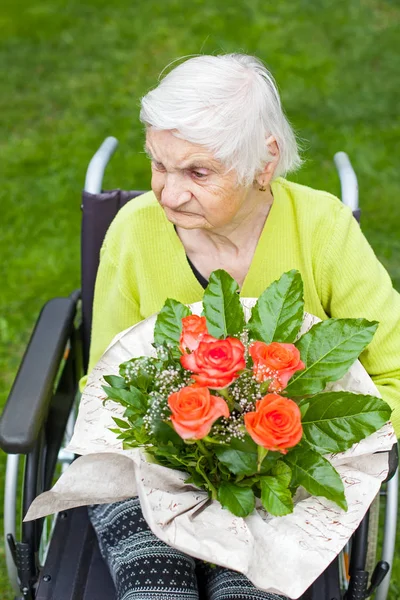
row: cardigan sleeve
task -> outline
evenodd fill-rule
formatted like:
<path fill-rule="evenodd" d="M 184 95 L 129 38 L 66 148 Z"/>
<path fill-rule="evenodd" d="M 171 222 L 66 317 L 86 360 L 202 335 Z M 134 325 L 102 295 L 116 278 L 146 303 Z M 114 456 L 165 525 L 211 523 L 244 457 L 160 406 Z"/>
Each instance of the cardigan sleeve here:
<path fill-rule="evenodd" d="M 360 360 L 384 398 L 394 410 L 391 418 L 398 437 L 400 436 L 400 295 L 393 287 L 389 274 L 378 260 L 348 207 L 340 204 L 337 209 L 336 220 L 331 238 L 325 247 L 321 277 L 322 300 L 326 313 L 332 317 L 343 318 L 363 318 L 380 322 L 378 328 L 371 343 L 361 355 Z"/>
<path fill-rule="evenodd" d="M 99 267 L 96 280 L 93 307 L 93 311 L 90 352 L 88 374 L 101 357 L 108 345 L 117 334 L 141 320 L 139 305 L 132 292 L 128 287 L 126 282 L 125 261 L 116 260 L 113 256 L 105 241 L 101 250 Z"/>

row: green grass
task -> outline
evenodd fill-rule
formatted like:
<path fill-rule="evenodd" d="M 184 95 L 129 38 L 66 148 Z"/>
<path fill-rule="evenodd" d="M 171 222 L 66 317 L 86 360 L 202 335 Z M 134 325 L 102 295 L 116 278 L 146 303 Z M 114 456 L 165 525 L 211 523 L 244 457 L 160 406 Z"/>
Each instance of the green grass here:
<path fill-rule="evenodd" d="M 120 139 L 120 148 L 106 174 L 105 187 L 149 188 L 149 169 L 142 152 L 143 135 L 138 119 L 139 98 L 154 84 L 161 69 L 176 57 L 189 54 L 240 51 L 256 54 L 267 62 L 278 82 L 287 114 L 303 141 L 307 163 L 294 179 L 339 194 L 340 190 L 332 161 L 333 154 L 340 149 L 349 153 L 359 177 L 363 230 L 400 290 L 400 179 L 397 161 L 400 154 L 400 128 L 398 101 L 400 82 L 398 39 L 400 8 L 396 0 L 295 0 L 268 3 L 260 0 L 192 0 L 189 4 L 176 0 L 109 1 L 101 0 L 40 0 L 28 3 L 16 0 L 1 5 L 0 20 L 1 93 L 0 98 L 1 250 L 0 323 L 1 348 L 0 359 L 0 403 L 4 403 L 41 305 L 52 296 L 64 295 L 79 286 L 79 254 L 80 194 L 88 161 L 102 140 L 110 133 Z M 4 548 L 0 546 L 0 597 L 9 600 L 3 560 Z M 394 570 L 393 599 L 400 588 L 400 565 L 397 559 Z M 4 473 L 4 458 L 0 467 Z"/>

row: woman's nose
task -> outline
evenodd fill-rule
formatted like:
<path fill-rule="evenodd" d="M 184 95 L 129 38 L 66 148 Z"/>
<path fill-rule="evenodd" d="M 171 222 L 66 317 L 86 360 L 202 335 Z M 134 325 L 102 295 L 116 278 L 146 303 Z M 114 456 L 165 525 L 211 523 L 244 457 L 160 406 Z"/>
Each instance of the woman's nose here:
<path fill-rule="evenodd" d="M 172 178 L 167 176 L 165 179 L 164 186 L 161 192 L 161 205 L 166 208 L 169 208 L 173 210 L 177 210 L 187 202 L 191 199 L 191 193 L 184 188 L 183 182 L 178 180 L 178 178 Z"/>

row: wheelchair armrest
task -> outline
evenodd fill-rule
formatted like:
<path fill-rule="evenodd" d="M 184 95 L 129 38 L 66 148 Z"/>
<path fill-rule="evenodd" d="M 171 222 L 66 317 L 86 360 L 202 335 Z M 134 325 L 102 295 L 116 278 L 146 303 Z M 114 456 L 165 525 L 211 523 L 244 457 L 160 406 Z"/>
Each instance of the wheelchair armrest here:
<path fill-rule="evenodd" d="M 33 448 L 47 415 L 60 365 L 64 355 L 67 343 L 73 331 L 77 305 L 80 296 L 80 292 L 75 292 L 70 298 L 55 298 L 46 303 L 40 314 L 31 337 L 0 420 L 0 447 L 7 453 L 28 454 Z"/>
<path fill-rule="evenodd" d="M 389 469 L 388 474 L 386 478 L 383 483 L 387 482 L 388 481 L 393 477 L 396 472 L 398 467 L 399 467 L 399 460 L 398 443 L 395 443 L 389 452 L 388 461 Z"/>

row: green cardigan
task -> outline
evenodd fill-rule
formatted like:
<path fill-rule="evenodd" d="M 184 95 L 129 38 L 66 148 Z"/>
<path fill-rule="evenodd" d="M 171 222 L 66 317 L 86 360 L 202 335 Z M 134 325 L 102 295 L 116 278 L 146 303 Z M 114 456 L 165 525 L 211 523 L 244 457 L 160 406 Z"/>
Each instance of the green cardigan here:
<path fill-rule="evenodd" d="M 329 316 L 340 318 L 360 317 L 381 322 L 373 340 L 360 359 L 386 401 L 395 409 L 392 418 L 396 430 L 400 434 L 400 296 L 393 288 L 389 275 L 378 260 L 348 208 L 332 195 L 278 178 L 272 184 L 274 201 L 260 238 L 250 267 L 241 290 L 242 297 L 258 297 L 269 284 L 291 269 L 298 269 L 304 279 L 305 310 L 324 320 Z M 116 334 L 143 319 L 159 311 L 167 298 L 174 298 L 184 303 L 190 303 L 201 300 L 203 292 L 186 259 L 185 250 L 172 225 L 166 218 L 153 193 L 149 192 L 126 204 L 119 212 L 108 230 L 102 249 L 94 296 L 92 335 L 89 372 Z"/>

